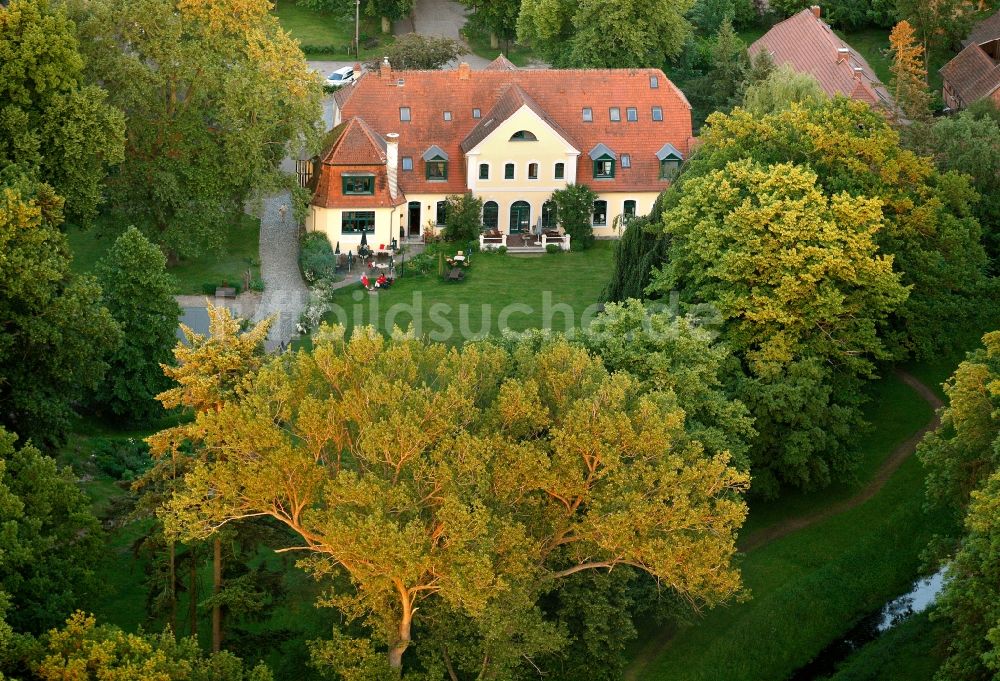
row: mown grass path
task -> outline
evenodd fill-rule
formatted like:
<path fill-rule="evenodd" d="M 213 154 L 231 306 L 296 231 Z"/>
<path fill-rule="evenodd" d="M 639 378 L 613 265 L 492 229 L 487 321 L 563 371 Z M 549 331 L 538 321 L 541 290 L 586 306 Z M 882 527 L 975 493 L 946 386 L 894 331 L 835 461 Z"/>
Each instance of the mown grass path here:
<path fill-rule="evenodd" d="M 739 549 L 744 553 L 750 553 L 775 541 L 806 529 L 856 508 L 873 499 L 886 485 L 903 464 L 914 454 L 917 446 L 927 432 L 936 428 L 940 423 L 938 412 L 944 403 L 933 390 L 907 372 L 897 368 L 896 375 L 900 380 L 915 391 L 934 411 L 933 415 L 925 425 L 893 449 L 874 472 L 866 484 L 850 496 L 839 500 L 821 509 L 785 519 L 755 531 L 739 542 Z M 660 635 L 655 636 L 639 649 L 625 672 L 624 677 L 627 681 L 635 681 L 643 677 L 648 667 L 664 654 L 675 633 L 675 628 L 667 626 Z"/>

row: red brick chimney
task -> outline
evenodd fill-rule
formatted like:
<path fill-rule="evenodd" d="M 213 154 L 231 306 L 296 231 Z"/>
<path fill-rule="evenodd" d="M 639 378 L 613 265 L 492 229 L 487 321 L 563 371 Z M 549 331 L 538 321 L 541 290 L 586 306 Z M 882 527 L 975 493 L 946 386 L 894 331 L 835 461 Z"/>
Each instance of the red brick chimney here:
<path fill-rule="evenodd" d="M 467 80 L 470 78 L 471 70 L 470 65 L 465 62 L 461 62 L 458 67 L 458 76 L 459 80 Z"/>
<path fill-rule="evenodd" d="M 385 56 L 380 66 L 380 78 L 384 80 L 390 80 L 392 76 L 392 69 L 387 57 Z"/>
<path fill-rule="evenodd" d="M 362 70 L 362 66 L 360 62 L 356 62 L 353 67 L 354 72 L 356 77 L 360 76 Z"/>
<path fill-rule="evenodd" d="M 821 7 L 818 5 L 814 5 L 810 7 L 810 9 L 816 18 L 819 19 L 821 18 Z"/>

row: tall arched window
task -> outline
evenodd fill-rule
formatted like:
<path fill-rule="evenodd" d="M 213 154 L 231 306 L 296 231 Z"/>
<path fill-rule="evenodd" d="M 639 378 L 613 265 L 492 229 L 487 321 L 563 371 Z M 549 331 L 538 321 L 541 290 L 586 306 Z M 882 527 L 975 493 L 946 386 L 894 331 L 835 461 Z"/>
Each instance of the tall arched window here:
<path fill-rule="evenodd" d="M 436 224 L 440 226 L 446 224 L 447 210 L 447 201 L 438 201 L 436 205 Z"/>
<path fill-rule="evenodd" d="M 553 201 L 549 200 L 542 204 L 542 224 L 543 228 L 551 229 L 556 227 L 557 223 L 557 210 L 556 205 Z"/>
<path fill-rule="evenodd" d="M 482 220 L 484 228 L 490 230 L 494 230 L 498 228 L 498 216 L 499 212 L 497 203 L 493 201 L 487 201 L 483 207 L 483 218 Z"/>
<path fill-rule="evenodd" d="M 530 230 L 530 205 L 524 201 L 516 201 L 511 206 L 510 212 L 509 233 L 520 233 Z"/>
<path fill-rule="evenodd" d="M 605 226 L 607 223 L 607 202 L 603 200 L 598 200 L 594 202 L 593 219 L 593 226 Z"/>

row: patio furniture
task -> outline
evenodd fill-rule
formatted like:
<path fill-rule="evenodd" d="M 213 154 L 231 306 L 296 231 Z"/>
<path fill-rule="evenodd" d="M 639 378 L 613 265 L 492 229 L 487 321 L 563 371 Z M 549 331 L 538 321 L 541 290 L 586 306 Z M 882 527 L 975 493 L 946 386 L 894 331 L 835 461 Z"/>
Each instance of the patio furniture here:
<path fill-rule="evenodd" d="M 447 276 L 447 281 L 461 281 L 464 277 L 464 272 L 461 268 L 457 267 L 453 267 L 450 271 Z"/>
<path fill-rule="evenodd" d="M 522 246 L 529 246 L 533 244 L 533 236 L 529 233 L 522 233 L 521 236 Z"/>

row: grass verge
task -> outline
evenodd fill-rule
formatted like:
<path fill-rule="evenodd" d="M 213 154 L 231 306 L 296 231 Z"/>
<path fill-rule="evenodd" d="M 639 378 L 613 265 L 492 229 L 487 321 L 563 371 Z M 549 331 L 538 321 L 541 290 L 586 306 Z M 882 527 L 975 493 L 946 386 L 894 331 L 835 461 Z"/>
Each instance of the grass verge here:
<path fill-rule="evenodd" d="M 243 274 L 247 269 L 252 269 L 254 277 L 259 277 L 259 245 L 260 219 L 244 214 L 241 219 L 232 223 L 224 236 L 219 250 L 206 253 L 197 258 L 182 260 L 178 265 L 168 268 L 176 283 L 175 293 L 201 295 L 205 284 L 219 285 L 224 282 L 242 286 Z M 78 273 L 93 273 L 95 266 L 113 244 L 113 237 L 102 234 L 100 229 L 83 230 L 71 225 L 67 230 L 67 236 L 73 257 L 72 269 Z"/>
<path fill-rule="evenodd" d="M 593 315 L 602 289 L 611 275 L 613 242 L 599 241 L 587 251 L 552 254 L 541 254 L 534 257 L 480 253 L 473 254 L 465 281 L 447 282 L 433 274 L 417 276 L 405 274 L 388 290 L 369 295 L 359 285 L 339 290 L 333 298 L 334 310 L 326 315 L 325 322 L 343 324 L 349 331 L 361 325 L 373 325 L 381 332 L 389 334 L 394 326 L 406 329 L 412 324 L 415 332 L 432 340 L 458 345 L 470 338 L 499 334 L 504 329 L 519 331 L 534 328 L 550 328 L 561 331 L 579 327 L 589 311 Z"/>
<path fill-rule="evenodd" d="M 690 681 L 701 680 L 754 681 L 783 679 L 808 662 L 830 642 L 889 599 L 905 591 L 920 567 L 919 555 L 933 533 L 946 529 L 946 517 L 926 514 L 923 507 L 924 474 L 917 459 L 910 458 L 875 498 L 863 505 L 757 549 L 743 558 L 741 569 L 751 600 L 713 611 L 692 625 L 679 628 L 669 642 L 632 678 L 662 681 Z M 890 375 L 876 386 L 876 399 L 869 405 L 868 418 L 878 425 L 868 441 L 857 485 L 862 483 L 893 448 L 928 419 L 930 410 L 917 394 Z M 779 505 L 754 505 L 748 525 L 749 530 L 810 511 L 852 491 L 848 489 L 826 491 L 825 496 L 785 500 Z"/>
<path fill-rule="evenodd" d="M 381 34 L 380 19 L 369 16 L 362 11 L 360 19 L 360 57 L 356 56 L 353 50 L 355 27 L 353 10 L 349 15 L 326 11 L 316 11 L 298 6 L 294 0 L 276 0 L 273 12 L 285 30 L 298 41 L 308 60 L 349 61 L 359 59 L 363 61 L 379 56 L 382 45 L 391 40 L 393 36 Z"/>

